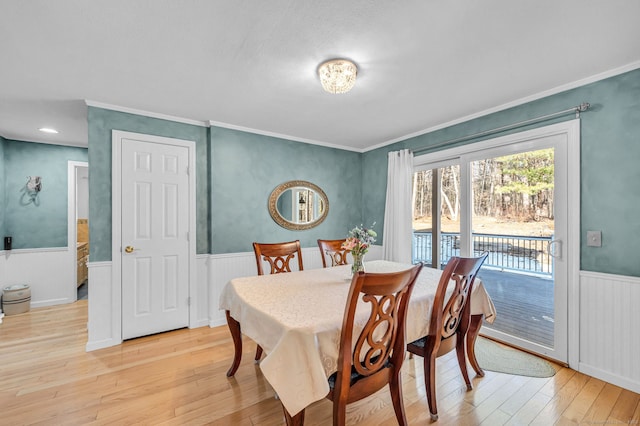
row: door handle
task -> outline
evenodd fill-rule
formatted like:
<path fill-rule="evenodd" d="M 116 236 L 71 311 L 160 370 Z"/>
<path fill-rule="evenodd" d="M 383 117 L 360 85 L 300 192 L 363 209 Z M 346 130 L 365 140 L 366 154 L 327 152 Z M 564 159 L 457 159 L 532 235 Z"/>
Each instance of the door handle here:
<path fill-rule="evenodd" d="M 547 249 L 547 254 L 552 257 L 557 259 L 561 259 L 562 257 L 562 241 L 558 239 L 556 239 L 548 242 Z M 559 247 L 556 251 L 555 247 Z"/>
<path fill-rule="evenodd" d="M 126 246 L 124 250 L 126 254 L 127 253 L 131 253 L 135 250 L 137 250 L 132 246 Z"/>

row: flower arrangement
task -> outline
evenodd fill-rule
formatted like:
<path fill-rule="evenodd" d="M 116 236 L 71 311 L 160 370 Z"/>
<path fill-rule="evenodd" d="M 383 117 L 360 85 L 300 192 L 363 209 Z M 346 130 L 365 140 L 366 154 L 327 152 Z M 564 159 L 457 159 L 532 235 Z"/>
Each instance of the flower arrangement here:
<path fill-rule="evenodd" d="M 370 228 L 364 228 L 362 224 L 349 231 L 348 236 L 342 246 L 343 249 L 350 251 L 353 256 L 361 256 L 367 253 L 369 247 L 376 241 L 377 233 L 372 229 L 375 224 L 375 221 Z"/>

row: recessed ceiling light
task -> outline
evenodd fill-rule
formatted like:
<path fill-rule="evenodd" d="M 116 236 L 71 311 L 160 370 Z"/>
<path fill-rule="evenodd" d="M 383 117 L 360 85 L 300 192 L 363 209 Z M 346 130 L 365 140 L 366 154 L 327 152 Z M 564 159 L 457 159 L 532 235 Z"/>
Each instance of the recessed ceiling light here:
<path fill-rule="evenodd" d="M 58 134 L 59 133 L 56 129 L 44 127 L 42 128 L 40 128 L 39 131 L 46 133 L 54 134 Z"/>

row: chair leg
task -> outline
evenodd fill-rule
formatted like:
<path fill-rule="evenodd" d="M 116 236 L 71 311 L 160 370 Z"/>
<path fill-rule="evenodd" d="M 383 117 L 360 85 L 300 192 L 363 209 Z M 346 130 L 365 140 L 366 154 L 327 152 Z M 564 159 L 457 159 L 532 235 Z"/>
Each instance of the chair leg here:
<path fill-rule="evenodd" d="M 346 402 L 341 402 L 339 397 L 336 397 L 336 400 L 333 401 L 333 426 L 346 426 Z"/>
<path fill-rule="evenodd" d="M 227 309 L 226 314 L 227 323 L 231 333 L 234 345 L 234 357 L 232 365 L 226 373 L 227 377 L 233 377 L 240 364 L 242 356 L 242 345 L 241 326 L 239 322 L 232 318 L 229 311 Z"/>
<path fill-rule="evenodd" d="M 475 353 L 475 343 L 481 327 L 482 323 L 483 315 L 471 315 L 470 327 L 467 333 L 466 340 L 466 344 L 468 357 L 471 364 L 477 375 L 483 377 L 485 374 L 478 363 Z"/>
<path fill-rule="evenodd" d="M 398 374 L 391 378 L 389 384 L 392 401 L 397 420 L 399 426 L 405 426 L 408 424 L 407 421 L 403 403 L 403 397 L 401 375 L 400 371 L 398 371 Z"/>
<path fill-rule="evenodd" d="M 262 356 L 263 350 L 261 346 L 259 345 L 257 345 L 255 357 L 254 359 L 257 364 L 260 360 Z"/>
<path fill-rule="evenodd" d="M 424 357 L 424 365 L 425 387 L 430 414 L 432 421 L 437 421 L 438 417 L 436 399 L 436 381 L 435 379 L 436 375 L 435 366 L 436 358 L 434 353 L 433 355 Z"/>
<path fill-rule="evenodd" d="M 472 385 L 468 375 L 466 360 L 465 345 L 465 340 L 463 335 L 459 335 L 457 338 L 456 347 L 456 351 L 457 357 L 461 372 L 466 384 L 468 390 L 472 390 Z"/>

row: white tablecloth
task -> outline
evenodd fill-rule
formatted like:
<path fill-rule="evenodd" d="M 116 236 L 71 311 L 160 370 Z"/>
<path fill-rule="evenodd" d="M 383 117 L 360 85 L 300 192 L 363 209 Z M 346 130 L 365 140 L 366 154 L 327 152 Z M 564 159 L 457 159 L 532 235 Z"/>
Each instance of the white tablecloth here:
<path fill-rule="evenodd" d="M 267 355 L 259 364 L 264 375 L 278 395 L 282 403 L 290 414 L 294 415 L 312 403 L 325 397 L 329 391 L 327 379 L 337 368 L 340 331 L 351 279 L 350 265 L 336 267 L 270 275 L 236 278 L 226 283 L 220 298 L 220 309 L 229 310 L 232 318 L 239 322 L 243 333 L 262 346 Z M 420 273 L 411 297 L 407 321 L 407 338 L 409 342 L 427 334 L 430 312 L 437 285 L 442 271 L 425 267 Z M 471 314 L 485 314 L 485 320 L 492 323 L 495 316 L 495 309 L 492 302 L 480 280 L 476 280 L 471 300 Z M 407 269 L 412 266 L 384 261 L 366 262 L 366 271 L 371 272 L 389 272 Z"/>

